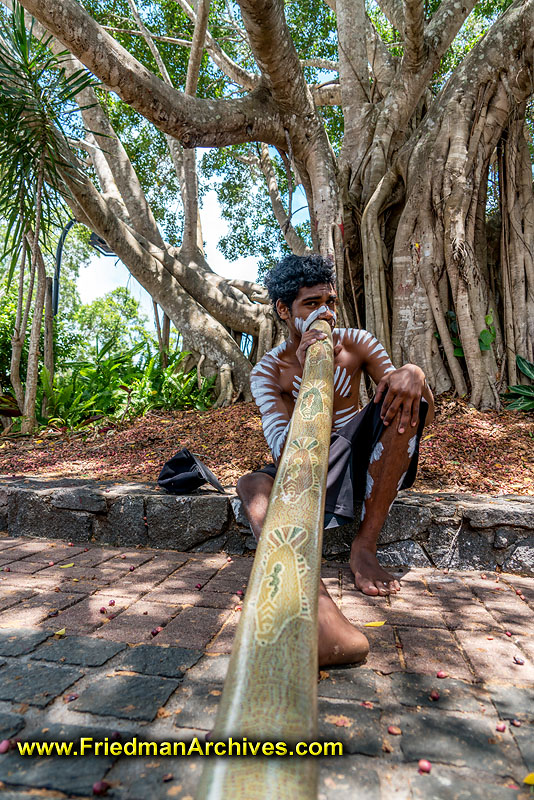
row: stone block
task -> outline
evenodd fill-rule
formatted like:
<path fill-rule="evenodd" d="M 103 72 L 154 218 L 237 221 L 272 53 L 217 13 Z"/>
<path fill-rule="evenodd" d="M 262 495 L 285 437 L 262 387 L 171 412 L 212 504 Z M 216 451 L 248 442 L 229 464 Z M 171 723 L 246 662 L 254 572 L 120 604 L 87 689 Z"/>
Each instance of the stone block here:
<path fill-rule="evenodd" d="M 229 509 L 228 498 L 220 495 L 215 495 L 211 496 L 191 496 L 191 507 L 190 528 L 195 530 L 198 536 L 202 536 L 204 539 L 213 537 L 224 532 L 228 521 Z"/>
<path fill-rule="evenodd" d="M 462 569 L 474 569 L 495 570 L 497 565 L 495 552 L 492 545 L 493 535 L 491 531 L 486 532 L 466 529 L 460 532 L 452 561 L 451 566 Z"/>
<path fill-rule="evenodd" d="M 184 681 L 184 685 L 191 683 L 206 685 L 211 684 L 222 685 L 226 679 L 229 663 L 229 655 L 223 654 L 213 656 L 209 656 L 205 655 L 197 664 L 187 671 L 186 676 Z"/>
<path fill-rule="evenodd" d="M 70 488 L 61 488 L 55 491 L 51 496 L 51 504 L 56 507 L 62 509 L 66 509 L 96 513 L 105 513 L 107 509 L 106 499 L 103 493 L 86 487 L 81 486 Z"/>
<path fill-rule="evenodd" d="M 120 497 L 111 502 L 106 516 L 96 517 L 94 525 L 94 539 L 99 542 L 116 546 L 127 546 L 146 545 L 148 541 L 147 530 L 144 520 L 144 503 L 141 497 Z"/>
<path fill-rule="evenodd" d="M 385 524 L 379 536 L 378 543 L 379 547 L 384 545 L 409 539 L 419 541 L 423 541 L 426 537 L 426 533 L 433 517 L 429 508 L 422 506 L 403 504 L 395 502 L 392 507 Z"/>
<path fill-rule="evenodd" d="M 482 779 L 473 780 L 462 776 L 456 772 L 445 770 L 440 764 L 440 769 L 432 774 L 413 775 L 411 779 L 411 800 L 517 800 L 518 796 L 517 789 L 508 788 L 504 785 Z"/>
<path fill-rule="evenodd" d="M 74 701 L 69 706 L 75 710 L 87 712 L 98 715 L 109 716 L 142 721 L 152 721 L 155 717 L 158 709 L 166 703 L 171 694 L 179 686 L 178 681 L 152 676 L 132 675 L 120 676 L 107 677 L 104 681 L 100 680 L 92 684 Z"/>
<path fill-rule="evenodd" d="M 525 528 L 534 528 L 534 502 L 533 498 L 528 498 L 528 502 L 507 501 L 501 498 L 489 501 L 482 505 L 475 505 L 468 501 L 460 503 L 465 518 L 469 521 L 472 528 L 493 528 L 501 526 L 509 526 Z"/>
<path fill-rule="evenodd" d="M 148 497 L 146 503 L 146 511 L 148 530 L 148 539 L 150 546 L 161 548 L 172 548 L 185 551 L 189 550 L 192 546 L 203 539 L 189 536 L 189 524 L 191 516 L 191 498 L 186 496 L 167 495 L 158 497 Z"/>
<path fill-rule="evenodd" d="M 534 722 L 534 687 L 530 688 L 522 688 L 508 684 L 496 684 L 488 686 L 488 690 L 499 715 L 503 719 L 509 720 L 517 718 L 524 722 L 527 721 Z"/>
<path fill-rule="evenodd" d="M 524 529 L 507 526 L 495 528 L 493 546 L 497 549 L 505 549 L 515 544 L 520 539 L 525 538 L 526 533 Z"/>
<path fill-rule="evenodd" d="M 93 526 L 93 515 L 87 512 L 53 508 L 47 501 L 47 494 L 39 492 L 19 491 L 14 491 L 10 494 L 8 508 L 8 529 L 11 536 L 20 537 L 39 537 L 77 542 L 88 542 L 92 536 Z"/>
<path fill-rule="evenodd" d="M 405 565 L 413 567 L 427 567 L 431 565 L 429 560 L 422 548 L 417 542 L 409 540 L 394 542 L 384 547 L 377 547 L 377 554 L 379 562 L 384 566 L 388 566 Z"/>
<path fill-rule="evenodd" d="M 235 496 L 230 499 L 230 504 L 235 521 L 238 525 L 250 529 L 249 523 L 243 509 L 243 505 L 239 497 Z"/>
<path fill-rule="evenodd" d="M 328 698 L 353 701 L 371 701 L 377 704 L 378 699 L 375 674 L 372 670 L 359 667 L 332 667 L 327 670 L 328 677 L 319 681 L 318 688 L 318 696 Z"/>
<path fill-rule="evenodd" d="M 457 539 L 455 539 L 459 527 L 458 523 L 446 524 L 437 524 L 434 522 L 428 526 L 428 537 L 425 548 L 431 559 L 433 564 L 438 567 L 446 567 L 453 563 L 455 551 L 457 550 Z"/>
<path fill-rule="evenodd" d="M 509 557 L 505 560 L 504 565 L 505 570 L 513 572 L 519 572 L 534 575 L 534 535 L 519 542 Z"/>
<path fill-rule="evenodd" d="M 173 719 L 175 725 L 181 728 L 199 728 L 205 730 L 211 730 L 214 725 L 218 706 L 222 692 L 222 686 L 205 684 L 200 685 L 184 682 L 177 690 L 173 701 L 176 706 L 175 715 Z"/>

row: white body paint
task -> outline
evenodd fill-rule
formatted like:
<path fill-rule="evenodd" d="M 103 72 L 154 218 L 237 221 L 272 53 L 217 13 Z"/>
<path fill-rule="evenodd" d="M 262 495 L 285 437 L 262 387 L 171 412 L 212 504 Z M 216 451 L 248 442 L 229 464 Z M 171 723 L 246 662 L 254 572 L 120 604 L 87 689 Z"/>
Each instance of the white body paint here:
<path fill-rule="evenodd" d="M 411 459 L 413 455 L 414 454 L 417 441 L 417 437 L 416 435 L 411 438 L 410 439 L 408 443 L 408 455 Z"/>
<path fill-rule="evenodd" d="M 365 500 L 369 499 L 370 495 L 371 495 L 374 484 L 374 481 L 368 471 L 366 481 L 366 487 Z"/>
<path fill-rule="evenodd" d="M 371 454 L 369 463 L 371 464 L 379 460 L 383 452 L 384 448 L 383 444 L 380 442 L 378 442 L 373 450 Z"/>
<path fill-rule="evenodd" d="M 275 461 L 280 457 L 289 427 L 287 412 L 281 410 L 279 401 L 281 395 L 278 377 L 281 368 L 280 357 L 287 347 L 287 341 L 267 353 L 253 369 L 250 378 L 252 394 L 260 410 L 264 434 Z M 348 339 L 353 342 L 367 345 L 368 357 L 373 356 L 386 374 L 395 369 L 383 347 L 371 333 L 365 330 L 348 328 L 334 328 L 333 333 L 334 347 Z M 350 373 L 344 368 L 337 366 L 334 373 L 334 400 L 348 397 L 351 393 L 354 373 Z M 338 432 L 360 412 L 357 403 L 338 410 L 334 413 L 332 430 Z M 295 324 L 301 335 L 322 314 L 327 312 L 332 313 L 326 306 L 320 306 L 305 319 L 295 318 Z M 292 396 L 296 401 L 302 380 L 301 376 L 295 375 L 292 386 Z"/>

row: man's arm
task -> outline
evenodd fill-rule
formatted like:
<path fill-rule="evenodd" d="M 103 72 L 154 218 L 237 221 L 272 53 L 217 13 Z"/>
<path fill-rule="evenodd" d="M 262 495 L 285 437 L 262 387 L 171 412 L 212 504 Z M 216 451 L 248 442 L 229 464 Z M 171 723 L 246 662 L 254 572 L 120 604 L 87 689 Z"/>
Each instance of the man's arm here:
<path fill-rule="evenodd" d="M 250 381 L 251 391 L 255 401 L 259 408 L 261 416 L 264 435 L 273 456 L 273 460 L 278 463 L 289 430 L 290 418 L 286 405 L 282 399 L 278 369 L 272 358 L 266 355 L 256 366 L 251 373 Z"/>
<path fill-rule="evenodd" d="M 407 364 L 399 369 L 395 369 L 384 348 L 373 335 L 365 331 L 358 331 L 359 336 L 353 336 L 363 368 L 377 385 L 374 402 L 378 403 L 383 397 L 382 416 L 385 425 L 390 425 L 400 409 L 399 433 L 403 433 L 408 425 L 416 427 L 418 423 L 421 396 L 430 404 L 425 424 L 431 422 L 434 417 L 434 405 L 433 396 L 427 384 L 423 370 L 415 364 Z"/>

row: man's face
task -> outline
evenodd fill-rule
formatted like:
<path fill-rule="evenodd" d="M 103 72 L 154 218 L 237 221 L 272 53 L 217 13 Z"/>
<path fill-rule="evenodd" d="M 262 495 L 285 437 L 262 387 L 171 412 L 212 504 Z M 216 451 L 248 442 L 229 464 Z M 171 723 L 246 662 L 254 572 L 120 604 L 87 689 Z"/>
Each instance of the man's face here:
<path fill-rule="evenodd" d="M 301 287 L 297 296 L 290 309 L 281 301 L 277 301 L 277 309 L 281 318 L 286 321 L 291 333 L 300 336 L 307 318 L 316 310 L 323 309 L 317 318 L 327 320 L 333 329 L 335 325 L 335 312 L 337 300 L 337 295 L 334 288 L 331 284 L 318 284 L 311 287 Z"/>

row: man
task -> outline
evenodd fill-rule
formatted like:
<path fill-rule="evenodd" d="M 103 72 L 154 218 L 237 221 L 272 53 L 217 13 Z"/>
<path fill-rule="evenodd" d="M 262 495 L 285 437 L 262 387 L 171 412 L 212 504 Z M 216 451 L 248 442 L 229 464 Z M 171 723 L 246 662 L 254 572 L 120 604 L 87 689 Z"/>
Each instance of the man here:
<path fill-rule="evenodd" d="M 360 526 L 351 548 L 350 563 L 357 589 L 370 596 L 383 596 L 400 590 L 399 582 L 378 564 L 376 549 L 378 536 L 399 489 L 412 486 L 416 474 L 419 442 L 424 424 L 433 418 L 433 398 L 421 369 L 410 363 L 396 370 L 382 345 L 366 330 L 335 328 L 336 306 L 335 275 L 331 263 L 317 255 L 299 257 L 292 255 L 286 257 L 272 269 L 265 283 L 278 317 L 286 323 L 289 335 L 285 342 L 265 355 L 252 371 L 251 389 L 262 416 L 263 429 L 275 463 L 238 480 L 237 489 L 256 539 L 260 536 L 274 479 L 301 382 L 307 347 L 326 336 L 310 327 L 315 319 L 326 319 L 332 327 L 334 347 L 334 402 L 325 509 L 325 528 L 337 527 L 354 519 L 354 501 L 364 501 Z M 367 639 L 349 623 L 332 600 L 321 581 L 319 600 L 319 664 L 359 662 L 368 654 Z M 359 411 L 359 390 L 362 370 L 377 384 L 374 400 Z"/>

